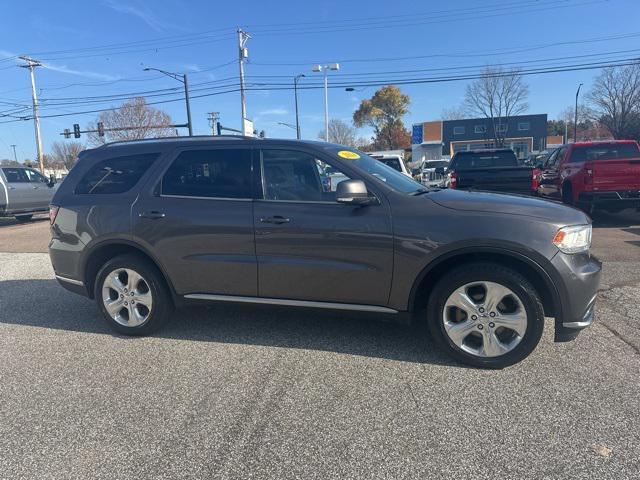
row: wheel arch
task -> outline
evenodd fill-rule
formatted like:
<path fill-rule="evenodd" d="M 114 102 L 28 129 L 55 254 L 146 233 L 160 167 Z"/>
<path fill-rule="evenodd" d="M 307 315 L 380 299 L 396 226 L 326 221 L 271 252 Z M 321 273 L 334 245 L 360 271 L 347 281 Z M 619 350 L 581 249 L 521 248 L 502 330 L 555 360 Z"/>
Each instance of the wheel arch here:
<path fill-rule="evenodd" d="M 527 278 L 534 286 L 542 301 L 546 316 L 561 317 L 562 313 L 562 306 L 559 293 L 551 277 L 539 263 L 522 253 L 512 250 L 492 247 L 465 248 L 449 252 L 440 256 L 425 266 L 414 282 L 410 294 L 408 306 L 410 311 L 414 313 L 422 310 L 426 307 L 430 293 L 438 281 L 452 268 L 472 262 L 489 262 L 496 263 L 515 270 Z"/>
<path fill-rule="evenodd" d="M 121 239 L 102 242 L 93 246 L 84 259 L 82 270 L 85 287 L 90 298 L 94 298 L 94 288 L 97 275 L 100 269 L 109 259 L 119 255 L 128 254 L 133 254 L 145 259 L 157 268 L 161 275 L 171 294 L 172 300 L 175 303 L 177 296 L 172 283 L 169 277 L 159 261 L 149 252 L 143 247 L 137 243 Z"/>

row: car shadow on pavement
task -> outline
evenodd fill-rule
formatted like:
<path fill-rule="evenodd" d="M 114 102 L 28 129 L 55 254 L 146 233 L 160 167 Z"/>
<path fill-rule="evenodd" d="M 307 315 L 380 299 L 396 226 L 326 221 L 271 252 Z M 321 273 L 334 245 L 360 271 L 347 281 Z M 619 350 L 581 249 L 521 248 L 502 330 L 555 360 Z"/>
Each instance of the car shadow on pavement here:
<path fill-rule="evenodd" d="M 422 328 L 382 321 L 385 317 L 349 312 L 322 311 L 299 308 L 221 304 L 183 308 L 176 311 L 172 321 L 152 337 L 178 340 L 316 350 L 410 362 L 466 367 L 452 360 L 440 350 Z M 92 334 L 103 334 L 136 341 L 136 337 L 125 337 L 113 332 L 102 318 L 94 301 L 66 292 L 55 280 L 39 279 L 35 280 L 12 280 L 0 281 L 0 324 L 46 328 Z"/>
<path fill-rule="evenodd" d="M 592 218 L 593 226 L 596 228 L 619 228 L 630 227 L 640 225 L 640 213 L 634 209 L 628 209 L 615 214 L 600 210 L 593 212 Z"/>

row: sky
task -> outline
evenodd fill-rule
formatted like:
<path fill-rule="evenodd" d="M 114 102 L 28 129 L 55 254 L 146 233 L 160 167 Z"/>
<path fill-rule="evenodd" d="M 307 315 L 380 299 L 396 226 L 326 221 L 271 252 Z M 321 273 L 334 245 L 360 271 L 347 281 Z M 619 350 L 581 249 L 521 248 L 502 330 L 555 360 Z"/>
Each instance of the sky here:
<path fill-rule="evenodd" d="M 633 0 L 492 0 L 407 1 L 351 0 L 214 2 L 209 0 L 91 0 L 37 0 L 17 1 L 3 0 L 3 14 L 0 18 L 0 116 L 0 158 L 13 158 L 14 143 L 19 161 L 36 158 L 33 121 L 14 118 L 30 114 L 31 94 L 28 70 L 20 67 L 16 55 L 29 54 L 44 64 L 35 70 L 37 90 L 41 103 L 43 150 L 49 153 L 52 142 L 64 140 L 59 133 L 77 123 L 84 127 L 99 114 L 77 112 L 116 107 L 126 98 L 146 92 L 148 102 L 175 100 L 155 106 L 167 112 L 176 124 L 187 121 L 179 82 L 155 72 L 143 71 L 146 66 L 189 75 L 194 134 L 210 134 L 207 112 L 220 112 L 222 125 L 240 128 L 240 96 L 238 92 L 237 27 L 241 27 L 252 36 L 247 44 L 249 58 L 245 68 L 247 79 L 247 116 L 270 137 L 295 138 L 295 130 L 280 123 L 295 124 L 293 77 L 301 73 L 299 104 L 302 138 L 316 139 L 324 124 L 324 99 L 321 87 L 322 75 L 311 71 L 314 64 L 340 62 L 340 70 L 329 74 L 329 116 L 351 123 L 352 115 L 361 100 L 372 96 L 378 87 L 360 84 L 415 79 L 424 83 L 399 85 L 411 98 L 410 112 L 405 119 L 406 125 L 439 118 L 443 109 L 459 106 L 469 80 L 434 82 L 424 80 L 478 74 L 486 66 L 500 64 L 526 69 L 607 62 L 640 57 L 640 2 Z M 583 92 L 588 91 L 599 69 L 529 75 L 525 79 L 530 89 L 528 113 L 546 113 L 553 119 L 574 102 L 577 86 L 583 82 Z M 361 128 L 359 135 L 368 137 L 372 132 Z M 354 85 L 355 91 L 345 91 L 345 85 Z"/>

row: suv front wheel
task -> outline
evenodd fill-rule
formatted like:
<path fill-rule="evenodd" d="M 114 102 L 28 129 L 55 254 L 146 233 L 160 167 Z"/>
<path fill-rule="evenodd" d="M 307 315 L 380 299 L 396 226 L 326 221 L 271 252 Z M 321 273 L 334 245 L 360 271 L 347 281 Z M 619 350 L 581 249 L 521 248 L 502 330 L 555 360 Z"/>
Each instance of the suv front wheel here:
<path fill-rule="evenodd" d="M 532 284 L 516 271 L 493 263 L 478 263 L 455 269 L 443 277 L 433 289 L 428 308 L 428 320 L 431 333 L 450 354 L 462 362 L 474 366 L 486 368 L 501 368 L 517 363 L 529 355 L 535 348 L 540 340 L 544 325 L 544 312 L 541 300 Z"/>
<path fill-rule="evenodd" d="M 97 276 L 94 293 L 97 302 L 106 320 L 113 329 L 125 335 L 147 335 L 161 328 L 166 322 L 169 316 L 171 308 L 170 296 L 162 275 L 154 265 L 144 259 L 134 255 L 120 255 L 107 262 L 100 270 Z"/>

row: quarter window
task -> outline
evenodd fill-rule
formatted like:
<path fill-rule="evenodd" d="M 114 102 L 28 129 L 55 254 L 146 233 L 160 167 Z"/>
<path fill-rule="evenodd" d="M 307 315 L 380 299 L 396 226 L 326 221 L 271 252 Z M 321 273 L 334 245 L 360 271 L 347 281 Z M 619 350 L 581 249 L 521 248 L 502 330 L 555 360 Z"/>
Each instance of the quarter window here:
<path fill-rule="evenodd" d="M 262 160 L 264 199 L 269 200 L 298 201 L 335 201 L 335 193 L 338 183 L 348 179 L 348 176 L 328 163 L 318 159 L 313 155 L 304 152 L 287 150 L 262 150 Z"/>
<path fill-rule="evenodd" d="M 159 156 L 157 153 L 116 157 L 98 162 L 88 170 L 78 184 L 75 191 L 76 194 L 117 194 L 126 192 L 136 185 L 142 176 Z"/>
<path fill-rule="evenodd" d="M 454 135 L 464 135 L 465 133 L 465 127 L 463 126 L 457 126 L 453 128 L 453 131 Z"/>
<path fill-rule="evenodd" d="M 248 199 L 252 198 L 251 179 L 251 149 L 216 149 L 214 150 L 192 150 L 181 153 L 173 162 L 162 178 L 162 184 L 161 191 L 163 195 L 216 198 L 237 198 Z"/>

